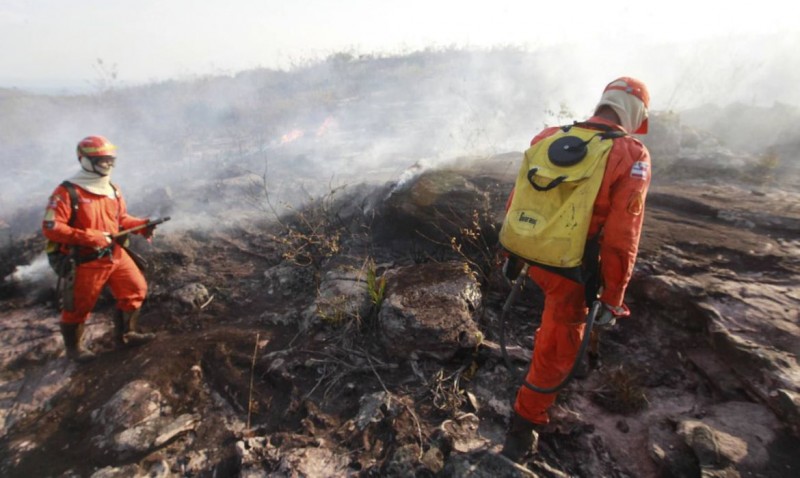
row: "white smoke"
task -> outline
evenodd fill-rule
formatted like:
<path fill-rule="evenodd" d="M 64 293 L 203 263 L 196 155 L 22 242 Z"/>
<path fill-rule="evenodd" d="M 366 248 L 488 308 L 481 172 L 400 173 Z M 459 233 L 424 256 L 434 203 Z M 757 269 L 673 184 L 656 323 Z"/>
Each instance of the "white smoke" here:
<path fill-rule="evenodd" d="M 18 266 L 15 270 L 9 277 L 11 282 L 26 287 L 32 294 L 54 286 L 57 278 L 50 266 L 46 254 L 43 253 L 38 256 L 28 265 Z"/>

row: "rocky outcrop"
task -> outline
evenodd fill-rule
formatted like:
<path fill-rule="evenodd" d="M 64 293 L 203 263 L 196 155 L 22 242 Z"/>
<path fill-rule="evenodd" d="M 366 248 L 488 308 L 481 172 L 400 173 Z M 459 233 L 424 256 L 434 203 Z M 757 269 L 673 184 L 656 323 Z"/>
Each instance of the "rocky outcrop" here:
<path fill-rule="evenodd" d="M 681 211 L 684 215 L 690 211 L 698 224 L 684 226 L 683 237 L 677 237 L 677 231 L 667 232 L 668 238 L 652 238 L 653 242 L 670 242 L 652 250 L 647 238 L 638 271 L 631 285 L 631 293 L 663 309 L 666 317 L 677 325 L 700 331 L 731 373 L 707 373 L 709 380 L 717 382 L 732 374 L 749 396 L 767 405 L 795 430 L 800 431 L 800 413 L 796 398 L 800 392 L 800 367 L 798 360 L 800 294 L 796 293 L 800 278 L 800 263 L 797 259 L 800 248 L 800 209 L 790 206 L 800 200 L 800 195 L 779 191 L 757 194 L 731 185 L 706 188 L 702 193 L 679 192 L 671 189 L 655 190 L 650 202 L 650 214 L 657 215 Z M 723 200 L 737 196 L 737 201 Z M 669 241 L 675 233 L 677 242 Z M 708 243 L 711 237 L 717 238 L 715 242 Z"/>
<path fill-rule="evenodd" d="M 497 455 L 519 382 L 503 365 L 497 343 L 499 312 L 508 289 L 499 278 L 465 265 L 469 250 L 456 251 L 448 241 L 419 255 L 409 253 L 419 228 L 391 237 L 391 248 L 376 236 L 342 244 L 346 250 L 313 271 L 248 248 L 265 242 L 263 230 L 231 242 L 194 235 L 191 272 L 178 260 L 160 265 L 172 273 L 155 279 L 154 290 L 177 291 L 175 284 L 190 284 L 182 294 L 160 293 L 147 302 L 146 327 L 159 331 L 156 340 L 138 349 L 113 350 L 108 317 L 112 305 L 107 300 L 89 323 L 89 340 L 98 345 L 99 360 L 79 368 L 63 359 L 55 312 L 30 297 L 14 296 L 0 315 L 3 344 L 0 405 L 3 421 L 1 474 L 12 476 L 264 476 L 300 474 L 307 476 L 738 476 L 781 476 L 797 468 L 796 439 L 787 432 L 798 423 L 799 400 L 797 361 L 800 257 L 798 196 L 793 192 L 691 183 L 654 184 L 649 200 L 638 265 L 626 299 L 634 316 L 601 334 L 599 366 L 585 379 L 570 383 L 553 410 L 551 424 L 541 430 L 539 451 L 520 468 Z M 416 204 L 382 220 L 440 230 L 446 222 L 429 224 L 441 217 L 428 208 L 456 207 L 437 197 L 468 198 L 458 204 L 465 216 L 480 207 L 500 213 L 509 186 L 485 175 L 470 176 L 460 171 L 452 180 L 438 173 L 440 189 L 407 183 Z M 528 362 L 542 299 L 529 283 L 506 322 L 509 354 L 518 366 Z M 368 269 L 387 280 L 384 295 L 371 297 L 365 280 Z"/>
<path fill-rule="evenodd" d="M 474 276 L 465 263 L 450 262 L 423 264 L 396 269 L 386 273 L 387 292 L 379 313 L 380 338 L 389 353 L 402 358 L 425 356 L 441 359 L 450 358 L 463 348 L 475 348 L 481 341 L 482 335 L 473 319 L 473 315 L 481 300 L 480 288 Z"/>
<path fill-rule="evenodd" d="M 96 427 L 96 432 L 91 441 L 100 449 L 116 453 L 122 458 L 161 448 L 178 436 L 195 428 L 200 420 L 200 416 L 185 414 L 175 417 L 161 406 L 162 396 L 160 391 L 151 383 L 139 379 L 127 384 L 121 389 L 102 407 L 92 412 L 92 420 Z"/>
<path fill-rule="evenodd" d="M 326 265 L 320 280 L 319 290 L 315 302 L 316 314 L 324 320 L 339 323 L 347 319 L 356 319 L 361 320 L 369 317 L 373 304 L 368 290 L 367 277 L 372 267 L 372 274 L 376 273 L 374 264 L 370 265 L 368 260 L 353 257 L 349 258 L 339 258 Z"/>
<path fill-rule="evenodd" d="M 462 173 L 452 170 L 426 170 L 404 182 L 399 183 L 390 189 L 379 212 L 380 216 L 377 226 L 387 234 L 409 237 L 425 237 L 448 244 L 452 237 L 458 237 L 462 229 L 472 225 L 475 211 L 482 212 L 489 208 L 489 198 L 486 192 L 478 187 Z"/>

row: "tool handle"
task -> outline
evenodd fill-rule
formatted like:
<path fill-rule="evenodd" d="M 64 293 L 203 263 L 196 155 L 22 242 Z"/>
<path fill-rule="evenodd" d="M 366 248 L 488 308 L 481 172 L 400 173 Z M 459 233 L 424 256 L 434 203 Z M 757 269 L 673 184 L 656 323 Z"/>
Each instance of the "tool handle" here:
<path fill-rule="evenodd" d="M 110 236 L 115 239 L 137 231 L 143 229 L 161 224 L 171 219 L 170 216 L 165 216 L 165 217 L 148 221 L 147 223 L 124 230 Z"/>

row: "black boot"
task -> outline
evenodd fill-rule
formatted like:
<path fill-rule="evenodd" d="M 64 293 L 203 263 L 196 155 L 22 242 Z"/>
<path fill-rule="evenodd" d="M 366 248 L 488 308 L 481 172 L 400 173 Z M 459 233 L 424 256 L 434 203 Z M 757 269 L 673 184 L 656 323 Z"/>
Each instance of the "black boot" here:
<path fill-rule="evenodd" d="M 65 346 L 67 358 L 79 363 L 86 363 L 96 358 L 96 355 L 88 349 L 83 348 L 82 341 L 85 329 L 85 324 L 60 323 L 60 327 Z"/>
<path fill-rule="evenodd" d="M 502 455 L 517 463 L 521 463 L 524 456 L 535 450 L 538 444 L 538 435 L 535 430 L 535 425 L 514 413 L 510 423 L 503 448 L 501 452 Z"/>
<path fill-rule="evenodd" d="M 590 374 L 592 368 L 590 362 L 589 354 L 584 354 L 575 360 L 579 360 L 574 370 L 573 374 L 573 378 L 580 380 L 587 378 Z"/>
<path fill-rule="evenodd" d="M 113 317 L 113 322 L 114 326 L 113 333 L 114 341 L 117 347 L 121 348 L 125 346 L 125 343 L 123 338 L 125 331 L 125 323 L 123 317 L 123 311 L 117 310 Z"/>
<path fill-rule="evenodd" d="M 127 312 L 119 311 L 114 318 L 114 335 L 116 343 L 120 346 L 137 346 L 149 342 L 155 338 L 155 334 L 151 333 L 142 333 L 138 331 L 138 320 L 140 313 L 140 309 Z"/>

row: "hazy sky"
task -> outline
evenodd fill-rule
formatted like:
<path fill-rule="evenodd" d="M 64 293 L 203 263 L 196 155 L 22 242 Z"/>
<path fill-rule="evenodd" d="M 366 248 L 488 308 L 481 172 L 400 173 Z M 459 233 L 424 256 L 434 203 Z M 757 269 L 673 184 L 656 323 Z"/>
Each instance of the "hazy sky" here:
<path fill-rule="evenodd" d="M 534 49 L 543 46 L 573 42 L 598 49 L 598 58 L 620 49 L 676 43 L 686 43 L 709 38 L 741 38 L 748 35 L 785 34 L 794 42 L 797 38 L 796 17 L 785 9 L 786 0 L 765 0 L 741 3 L 694 0 L 611 2 L 575 0 L 570 2 L 411 0 L 402 1 L 356 0 L 325 1 L 319 0 L 225 0 L 0 0 L 0 42 L 5 47 L 0 59 L 0 87 L 63 89 L 79 88 L 97 80 L 96 60 L 101 58 L 109 71 L 115 67 L 122 85 L 208 74 L 229 73 L 257 67 L 284 68 L 341 51 L 357 53 L 402 53 L 429 47 L 453 46 L 478 48 L 513 45 Z"/>

